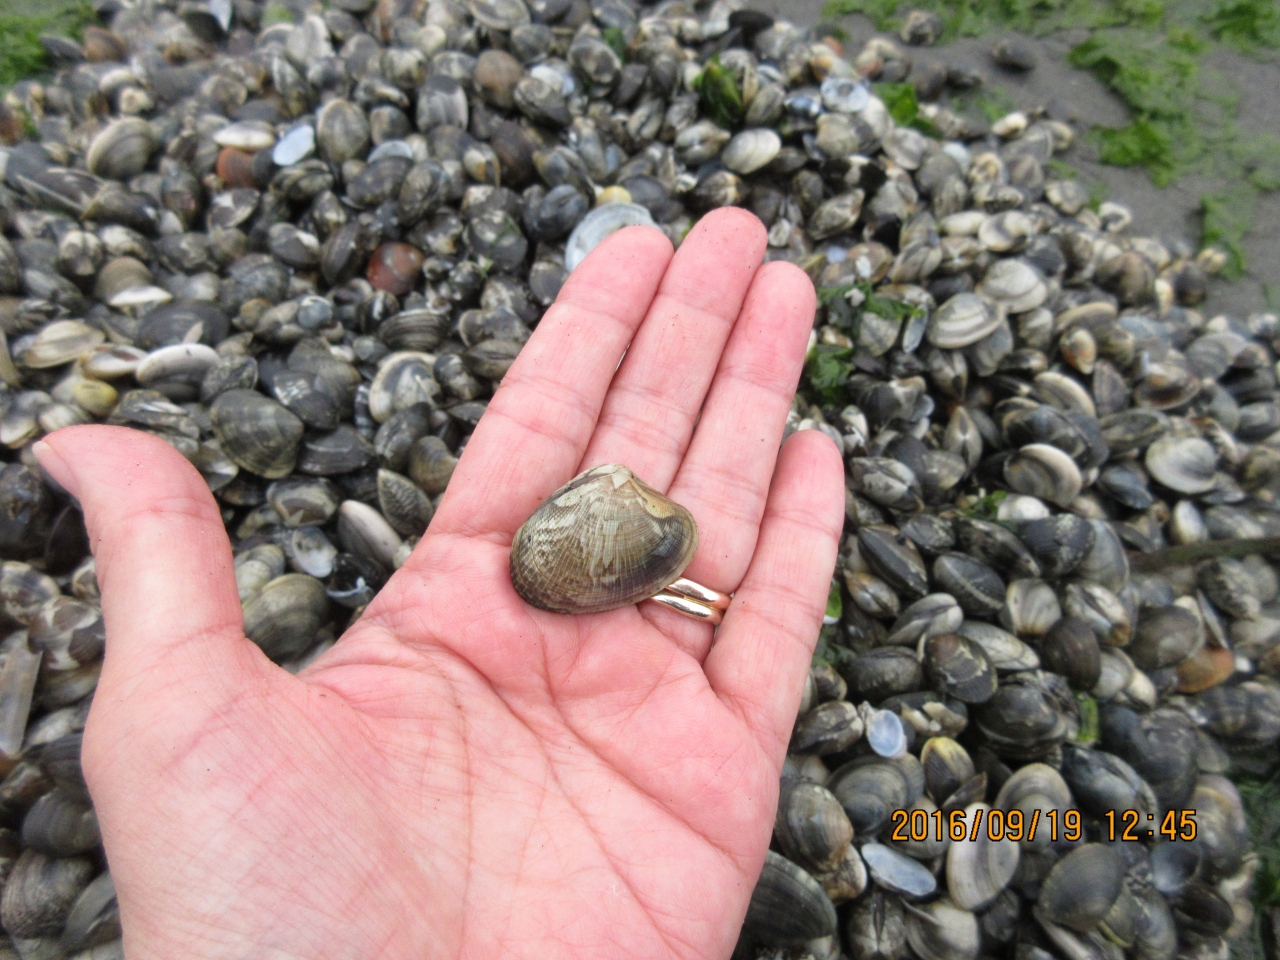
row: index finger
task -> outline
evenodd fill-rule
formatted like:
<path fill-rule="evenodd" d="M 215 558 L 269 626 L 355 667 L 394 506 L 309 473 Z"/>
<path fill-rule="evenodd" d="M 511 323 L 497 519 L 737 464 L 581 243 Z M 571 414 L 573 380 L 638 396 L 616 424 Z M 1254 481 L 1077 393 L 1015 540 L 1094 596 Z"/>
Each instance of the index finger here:
<path fill-rule="evenodd" d="M 558 297 L 508 371 L 468 443 L 430 530 L 431 534 L 498 535 L 508 538 L 547 495 L 571 478 L 593 434 L 603 401 L 622 355 L 647 312 L 673 253 L 670 241 L 655 228 L 629 227 L 608 238 L 571 273 Z"/>

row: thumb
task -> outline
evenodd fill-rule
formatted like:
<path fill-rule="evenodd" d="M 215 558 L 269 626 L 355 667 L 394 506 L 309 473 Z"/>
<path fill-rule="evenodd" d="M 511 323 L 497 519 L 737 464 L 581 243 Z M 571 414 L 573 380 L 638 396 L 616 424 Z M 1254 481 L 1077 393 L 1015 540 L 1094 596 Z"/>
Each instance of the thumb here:
<path fill-rule="evenodd" d="M 213 710 L 236 690 L 248 672 L 260 670 L 266 660 L 245 636 L 230 546 L 218 509 L 204 480 L 192 465 L 167 443 L 145 432 L 115 426 L 76 426 L 56 431 L 33 447 L 41 466 L 81 504 L 95 560 L 107 640 L 102 686 L 109 699 L 157 684 L 195 695 L 192 705 L 202 702 Z"/>

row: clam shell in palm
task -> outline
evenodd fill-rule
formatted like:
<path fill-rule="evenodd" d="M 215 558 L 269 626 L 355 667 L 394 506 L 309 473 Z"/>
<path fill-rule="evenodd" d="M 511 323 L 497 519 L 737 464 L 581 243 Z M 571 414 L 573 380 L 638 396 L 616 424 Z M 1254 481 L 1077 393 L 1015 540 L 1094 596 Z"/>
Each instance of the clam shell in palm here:
<path fill-rule="evenodd" d="M 538 608 L 561 613 L 601 612 L 633 604 L 652 596 L 679 577 L 692 558 L 698 540 L 696 524 L 688 510 L 649 487 L 623 465 L 611 464 L 589 469 L 552 494 L 517 531 L 509 557 L 513 585 L 525 601 Z"/>

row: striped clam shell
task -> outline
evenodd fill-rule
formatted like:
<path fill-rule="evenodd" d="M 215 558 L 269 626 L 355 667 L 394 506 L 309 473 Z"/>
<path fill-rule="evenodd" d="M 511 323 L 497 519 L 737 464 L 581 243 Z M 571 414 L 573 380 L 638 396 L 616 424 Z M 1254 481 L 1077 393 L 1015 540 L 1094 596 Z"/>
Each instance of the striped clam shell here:
<path fill-rule="evenodd" d="M 538 608 L 561 613 L 601 612 L 633 604 L 652 596 L 679 577 L 692 558 L 698 539 L 696 523 L 688 510 L 649 487 L 623 465 L 611 464 L 589 469 L 549 496 L 517 531 L 510 553 L 510 570 L 514 587 L 525 601 Z"/>
<path fill-rule="evenodd" d="M 926 336 L 931 345 L 944 349 L 958 349 L 972 344 L 987 336 L 999 325 L 1001 318 L 1000 313 L 994 310 L 980 297 L 972 293 L 959 293 L 946 300 L 934 313 L 930 321 Z"/>

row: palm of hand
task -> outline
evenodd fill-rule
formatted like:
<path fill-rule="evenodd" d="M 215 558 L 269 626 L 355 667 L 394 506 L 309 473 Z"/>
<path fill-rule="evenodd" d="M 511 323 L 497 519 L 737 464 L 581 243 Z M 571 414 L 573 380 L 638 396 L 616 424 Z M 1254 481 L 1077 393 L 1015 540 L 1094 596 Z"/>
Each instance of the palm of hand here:
<path fill-rule="evenodd" d="M 85 741 L 84 762 L 119 895 L 129 956 L 446 956 L 479 955 L 710 957 L 729 953 L 767 845 L 782 754 L 835 553 L 841 511 L 838 457 L 821 437 L 796 437 L 772 464 L 813 309 L 808 281 L 788 266 L 758 268 L 762 230 L 744 214 L 708 216 L 669 266 L 665 240 L 641 229 L 614 239 L 581 266 L 491 403 L 428 534 L 357 625 L 296 679 L 271 666 L 243 636 L 225 535 L 203 483 L 170 449 L 139 434 L 83 427 L 57 435 L 40 455 L 48 470 L 81 499 L 93 535 L 108 629 L 108 656 Z M 711 630 L 650 603 L 585 617 L 554 616 L 525 606 L 511 587 L 506 563 L 513 530 L 543 497 L 582 468 L 621 461 L 695 512 L 703 540 L 688 575 L 737 596 L 711 650 Z M 718 269 L 708 307 L 690 306 L 684 283 Z M 653 381 L 674 339 L 690 356 L 667 384 Z M 565 349 L 592 323 L 596 348 Z M 627 361 L 609 384 L 613 363 L 630 341 Z M 718 312 L 725 329 L 699 336 Z M 127 476 L 109 491 L 102 478 Z"/>

